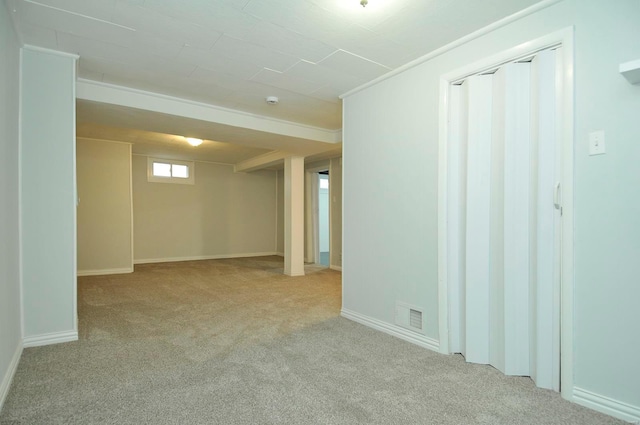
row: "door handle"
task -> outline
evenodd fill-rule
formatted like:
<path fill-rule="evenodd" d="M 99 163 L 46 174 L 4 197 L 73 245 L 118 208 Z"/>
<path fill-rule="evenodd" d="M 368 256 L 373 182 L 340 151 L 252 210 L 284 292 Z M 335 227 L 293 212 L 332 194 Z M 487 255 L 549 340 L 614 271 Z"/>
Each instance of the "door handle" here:
<path fill-rule="evenodd" d="M 554 192 L 554 205 L 555 209 L 560 210 L 561 206 L 560 204 L 561 200 L 560 186 L 560 182 L 555 183 Z"/>

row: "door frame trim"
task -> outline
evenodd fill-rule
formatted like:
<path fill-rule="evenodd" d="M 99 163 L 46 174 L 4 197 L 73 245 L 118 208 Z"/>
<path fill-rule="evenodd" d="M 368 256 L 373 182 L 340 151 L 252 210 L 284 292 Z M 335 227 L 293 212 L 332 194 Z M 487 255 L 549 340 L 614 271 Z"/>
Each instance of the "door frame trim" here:
<path fill-rule="evenodd" d="M 516 46 L 499 53 L 445 74 L 440 77 L 438 185 L 438 270 L 439 344 L 441 353 L 449 354 L 449 287 L 447 277 L 448 258 L 447 253 L 447 216 L 447 181 L 449 101 L 449 85 L 475 74 L 486 72 L 504 64 L 526 58 L 540 51 L 556 47 L 562 46 L 563 73 L 562 78 L 561 112 L 563 119 L 561 130 L 561 175 L 563 215 L 561 221 L 561 290 L 560 333 L 561 347 L 560 360 L 561 374 L 560 378 L 562 398 L 573 401 L 573 335 L 574 285 L 574 142 L 574 27 L 569 27 L 564 29 Z"/>

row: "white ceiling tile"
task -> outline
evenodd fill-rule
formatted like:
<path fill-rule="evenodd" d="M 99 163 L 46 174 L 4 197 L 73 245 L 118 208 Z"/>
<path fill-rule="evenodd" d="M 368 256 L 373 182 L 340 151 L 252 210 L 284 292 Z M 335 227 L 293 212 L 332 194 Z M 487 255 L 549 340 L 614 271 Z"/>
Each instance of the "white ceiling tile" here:
<path fill-rule="evenodd" d="M 337 104 L 325 101 L 308 96 L 287 92 L 275 92 L 267 90 L 265 91 L 259 91 L 259 90 L 248 92 L 243 91 L 234 93 L 228 100 L 234 101 L 235 108 L 252 112 L 253 113 L 305 124 L 312 125 L 319 120 L 324 120 L 327 124 L 327 128 L 337 129 L 341 127 L 341 114 Z M 277 105 L 270 105 L 265 102 L 265 97 L 270 94 L 277 95 L 280 101 Z M 314 115 L 313 118 L 306 112 L 307 108 L 312 108 Z"/>
<path fill-rule="evenodd" d="M 22 37 L 22 41 L 27 44 L 53 49 L 58 49 L 58 45 L 55 30 L 40 26 L 33 25 L 23 22 L 18 23 Z"/>
<path fill-rule="evenodd" d="M 292 67 L 287 70 L 285 74 L 295 77 L 304 79 L 315 82 L 322 85 L 331 85 L 335 87 L 337 91 L 345 92 L 351 89 L 366 83 L 368 80 L 356 77 L 352 75 L 324 67 L 320 65 L 305 61 L 300 61 Z"/>
<path fill-rule="evenodd" d="M 245 39 L 250 42 L 312 62 L 317 62 L 334 52 L 335 48 L 324 43 L 304 36 L 300 34 L 274 24 L 262 21 L 255 26 Z"/>
<path fill-rule="evenodd" d="M 94 18 L 108 21 L 112 20 L 116 0 L 85 0 L 81 1 L 73 0 L 27 0 L 32 3 L 55 8 L 71 13 L 83 15 Z"/>
<path fill-rule="evenodd" d="M 179 62 L 172 58 L 158 56 L 151 54 L 143 54 L 143 50 L 134 50 L 131 48 L 104 42 L 99 42 L 70 34 L 58 32 L 57 36 L 59 49 L 71 53 L 75 53 L 80 55 L 80 68 L 84 67 L 87 60 L 99 60 L 101 65 L 106 66 L 111 62 L 122 72 L 124 66 L 129 69 L 162 75 L 187 76 L 192 73 L 196 66 Z M 171 52 L 169 50 L 163 53 Z"/>
<path fill-rule="evenodd" d="M 407 55 L 399 44 L 358 24 L 352 23 L 358 19 L 348 20 L 349 16 L 355 17 L 370 11 L 354 10 L 358 13 L 344 13 L 340 16 L 310 2 L 299 1 L 292 4 L 287 0 L 253 0 L 246 6 L 245 10 L 269 22 L 318 40 L 338 49 L 342 49 L 387 66 L 398 66 L 405 63 Z M 356 0 L 353 0 L 355 5 L 361 8 Z M 346 11 L 341 8 L 342 12 Z"/>
<path fill-rule="evenodd" d="M 348 27 L 342 35 L 336 38 L 332 43 L 341 49 L 357 55 L 390 68 L 394 68 L 402 65 L 408 62 L 408 54 L 405 47 L 394 41 L 386 35 L 380 34 L 355 24 Z"/>
<path fill-rule="evenodd" d="M 308 94 L 318 89 L 322 85 L 317 83 L 312 82 L 286 74 L 268 69 L 263 69 L 250 80 L 302 94 Z"/>
<path fill-rule="evenodd" d="M 376 78 L 390 71 L 391 69 L 343 50 L 339 50 L 317 64 L 339 72 L 340 72 L 352 75 L 362 79 L 369 80 Z"/>
<path fill-rule="evenodd" d="M 79 68 L 77 77 L 79 78 L 96 81 L 103 81 L 104 76 L 104 72 L 95 71 L 91 71 L 87 69 L 81 68 Z"/>
<path fill-rule="evenodd" d="M 274 51 L 265 47 L 251 43 L 246 41 L 223 35 L 216 43 L 212 50 L 214 54 L 245 63 L 252 63 L 261 68 L 268 68 L 280 71 L 284 71 L 300 60 L 297 57 Z"/>
<path fill-rule="evenodd" d="M 68 33 L 83 37 L 90 37 L 97 40 L 103 39 L 108 40 L 114 37 L 122 37 L 133 30 L 113 23 L 90 18 L 86 16 L 69 13 L 56 9 L 29 2 L 23 1 L 17 3 L 17 11 L 20 21 L 25 23 Z"/>
<path fill-rule="evenodd" d="M 187 64 L 196 65 L 197 67 L 204 68 L 224 74 L 233 75 L 238 78 L 249 79 L 262 69 L 253 63 L 238 61 L 215 54 L 212 50 L 206 50 L 194 48 L 195 47 L 185 46 L 178 56 L 178 61 Z"/>
<path fill-rule="evenodd" d="M 144 7 L 147 9 L 181 21 L 194 23 L 207 28 L 214 28 L 218 31 L 237 38 L 242 38 L 255 26 L 258 20 L 238 7 L 241 3 L 240 1 L 233 2 L 229 0 L 221 1 L 191 0 L 186 8 L 185 3 L 172 0 L 145 0 Z"/>
<path fill-rule="evenodd" d="M 135 31 L 129 39 L 127 47 L 142 54 L 148 55 L 149 54 L 169 58 L 177 58 L 184 45 L 179 40 L 169 40 L 165 38 L 161 38 L 152 34 L 142 31 Z"/>
<path fill-rule="evenodd" d="M 222 33 L 213 29 L 209 26 L 200 25 L 192 22 L 182 21 L 142 6 L 128 3 L 124 1 L 118 1 L 115 8 L 114 21 L 122 25 L 150 34 L 159 38 L 203 49 L 210 49 L 220 37 Z"/>
<path fill-rule="evenodd" d="M 252 0 L 243 10 L 263 20 L 298 33 L 303 34 L 308 37 L 322 41 L 334 40 L 336 34 L 341 34 L 351 23 L 327 11 L 308 1 L 300 1 L 292 2 L 288 0 Z"/>
<path fill-rule="evenodd" d="M 119 62 L 126 63 L 130 60 L 136 60 L 135 55 L 125 47 L 107 42 L 99 41 L 71 34 L 65 32 L 57 31 L 57 37 L 59 49 L 66 52 L 78 54 L 82 57 L 90 57 Z"/>
<path fill-rule="evenodd" d="M 328 85 L 319 88 L 308 95 L 314 98 L 337 104 L 341 103 L 339 96 L 345 92 L 337 89 L 332 86 Z"/>

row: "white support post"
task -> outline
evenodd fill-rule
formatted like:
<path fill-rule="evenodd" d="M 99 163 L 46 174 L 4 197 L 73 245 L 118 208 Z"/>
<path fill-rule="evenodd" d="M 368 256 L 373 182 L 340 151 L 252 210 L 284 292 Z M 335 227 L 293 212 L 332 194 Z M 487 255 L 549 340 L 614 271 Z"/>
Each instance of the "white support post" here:
<path fill-rule="evenodd" d="M 285 236 L 284 234 L 285 255 L 284 274 L 291 276 L 300 276 L 304 275 L 304 157 L 288 157 L 284 159 L 285 169 L 284 194 L 284 218 Z"/>

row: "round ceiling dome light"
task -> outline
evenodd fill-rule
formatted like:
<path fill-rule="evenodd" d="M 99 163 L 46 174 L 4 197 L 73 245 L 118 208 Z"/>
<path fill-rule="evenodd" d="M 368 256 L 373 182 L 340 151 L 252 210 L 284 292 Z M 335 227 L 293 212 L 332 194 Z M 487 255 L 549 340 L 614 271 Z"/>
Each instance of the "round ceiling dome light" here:
<path fill-rule="evenodd" d="M 368 4 L 368 0 L 360 0 L 360 5 L 361 3 L 362 7 L 364 7 Z"/>
<path fill-rule="evenodd" d="M 268 104 L 273 105 L 278 104 L 279 100 L 277 96 L 269 96 L 265 99 Z"/>
<path fill-rule="evenodd" d="M 202 144 L 204 140 L 196 138 L 187 137 L 185 138 L 190 145 L 196 147 Z"/>

